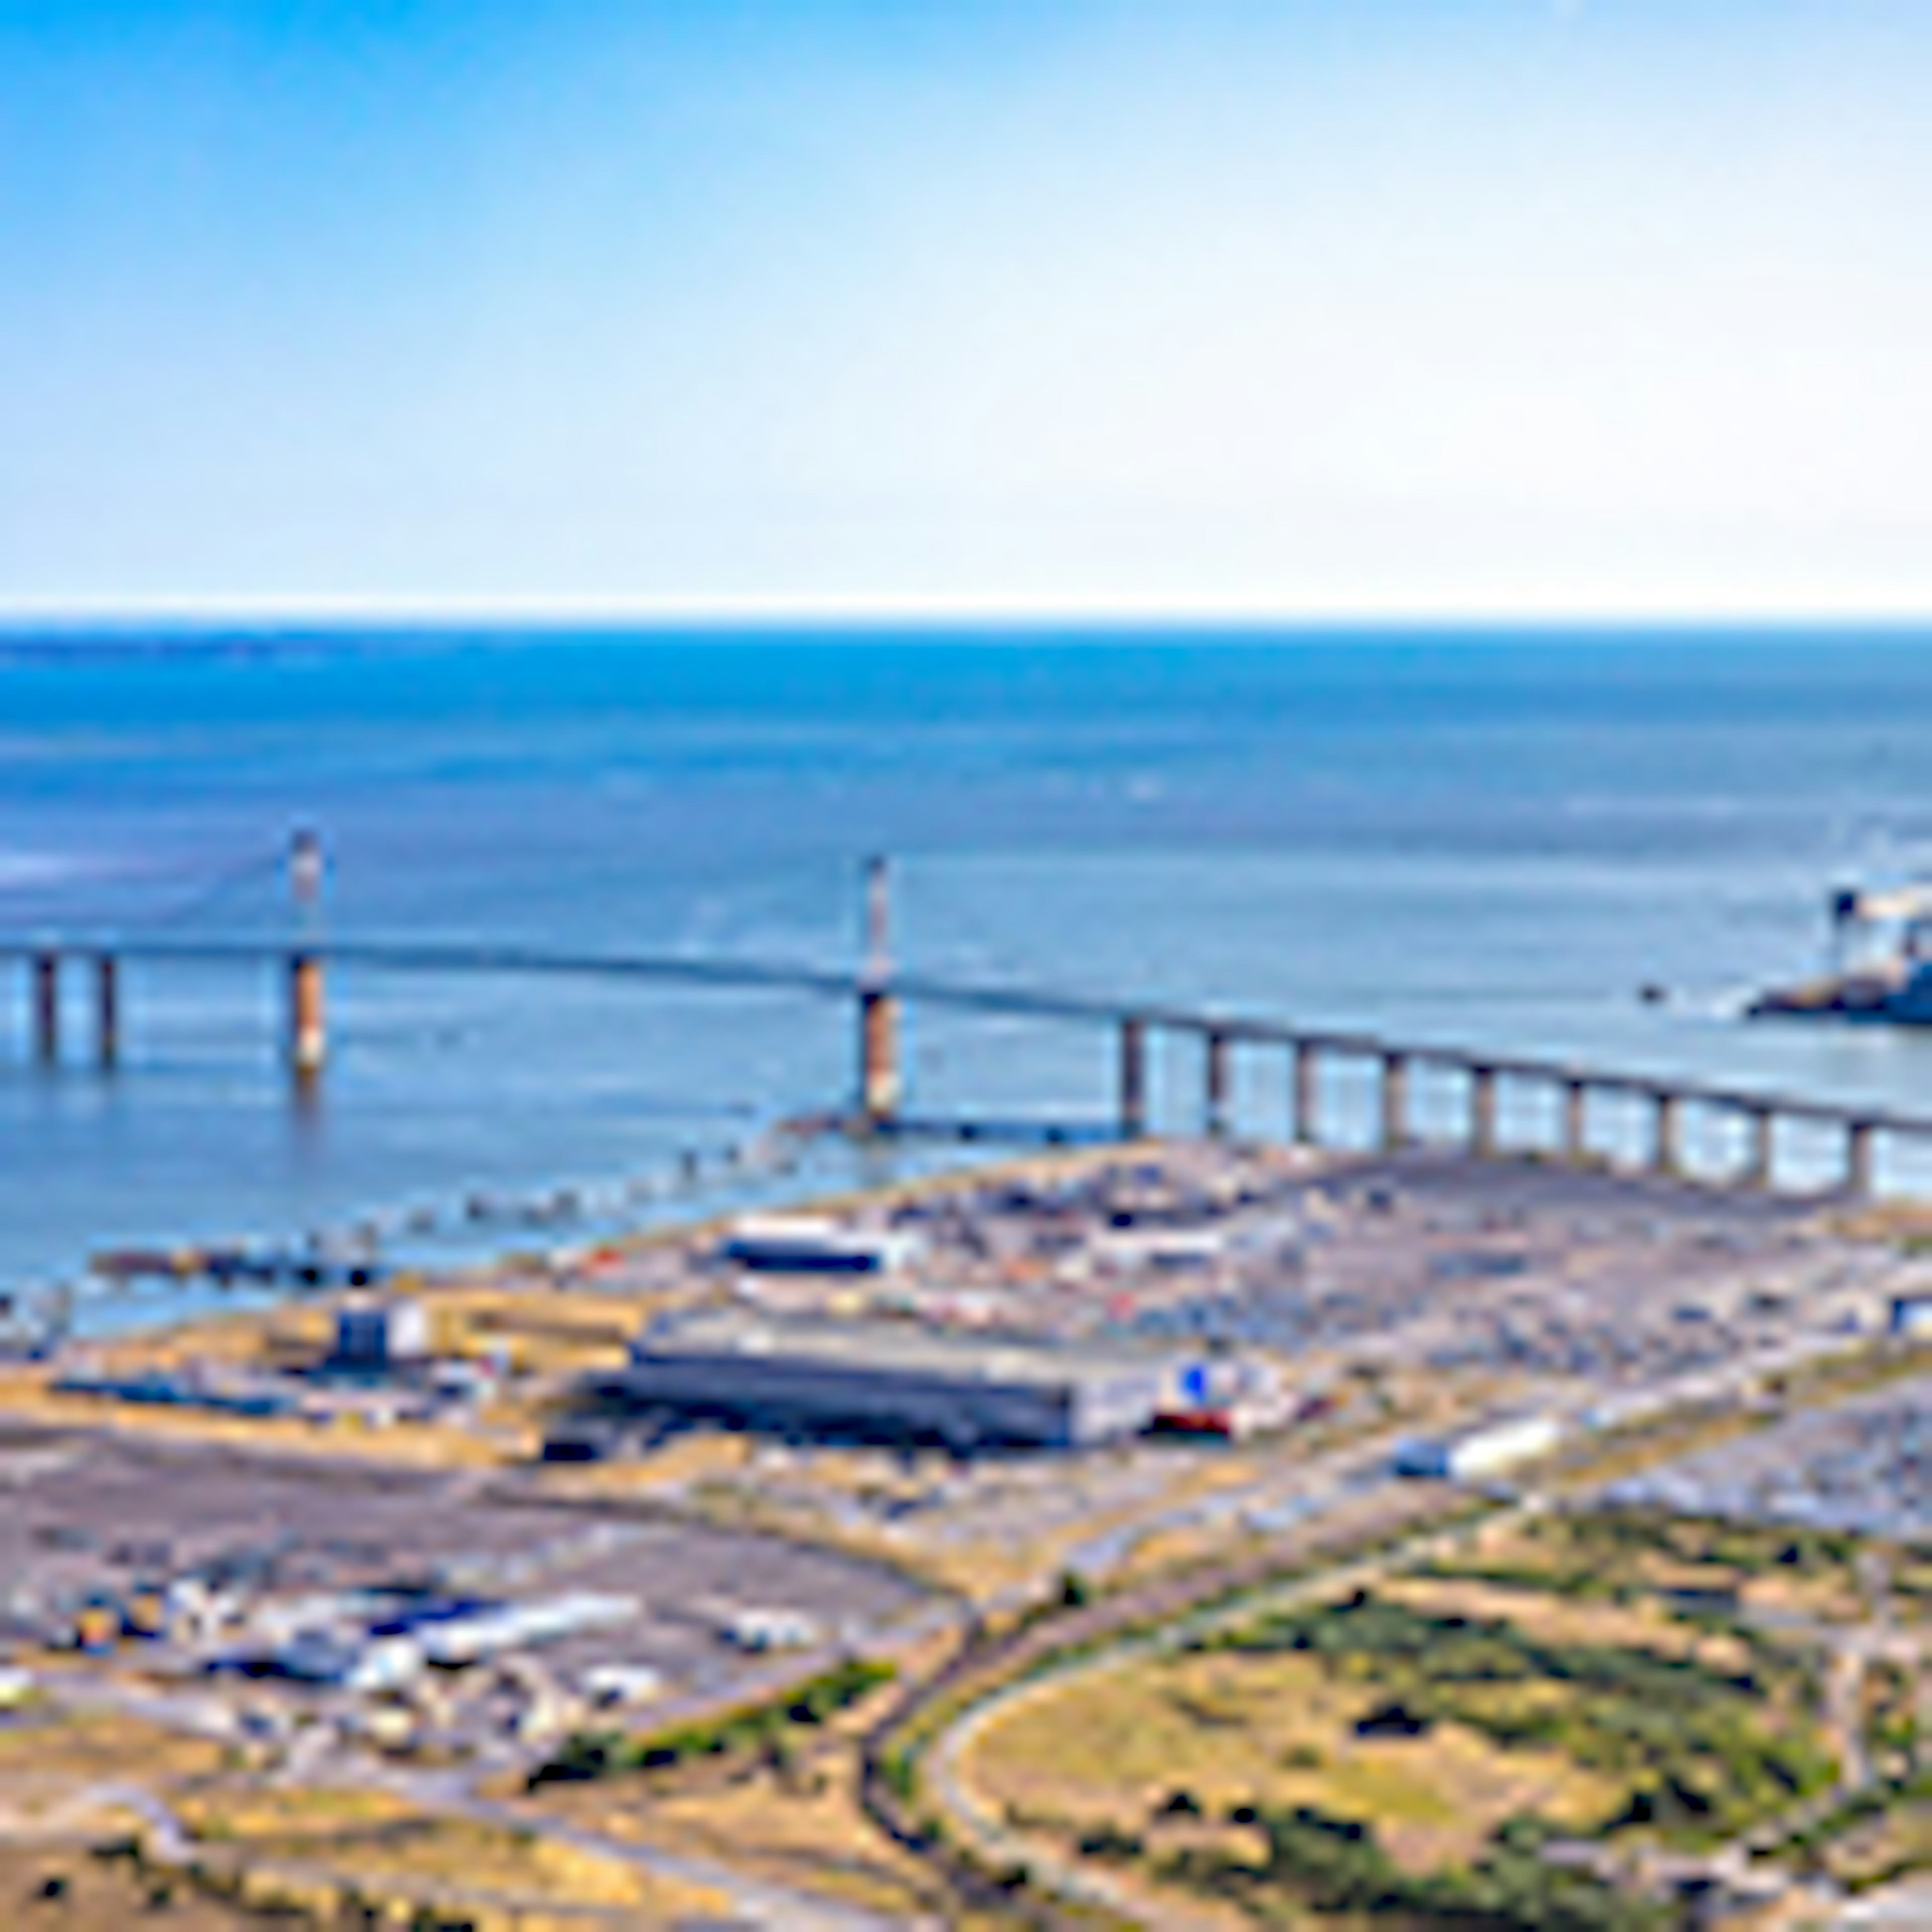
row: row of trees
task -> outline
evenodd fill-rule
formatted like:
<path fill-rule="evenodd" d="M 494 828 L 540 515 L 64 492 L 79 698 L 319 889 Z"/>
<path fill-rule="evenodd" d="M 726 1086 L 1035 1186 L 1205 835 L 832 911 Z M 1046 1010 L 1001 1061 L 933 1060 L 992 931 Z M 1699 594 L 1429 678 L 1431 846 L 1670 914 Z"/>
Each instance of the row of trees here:
<path fill-rule="evenodd" d="M 1241 1805 L 1230 1814 L 1230 1822 L 1258 1826 L 1267 1843 L 1265 1861 L 1260 1867 L 1215 1850 L 1189 1847 L 1167 1861 L 1166 1876 L 1246 1904 L 1258 1905 L 1275 1894 L 1318 1912 L 1373 1916 L 1453 1932 L 1660 1932 L 1670 1919 L 1659 1906 L 1616 1892 L 1586 1872 L 1550 1864 L 1538 1855 L 1542 1828 L 1533 1820 L 1504 1826 L 1474 1864 L 1418 1875 L 1404 1871 L 1380 1845 L 1372 1824 L 1336 1817 L 1306 1805 L 1283 1810 Z"/>
<path fill-rule="evenodd" d="M 1293 1650 L 1312 1654 L 1332 1677 L 1377 1684 L 1414 1730 L 1453 1720 L 1504 1748 L 1546 1748 L 1627 1781 L 1628 1801 L 1603 1828 L 1646 1823 L 1694 1836 L 1724 1835 L 1830 1784 L 1836 1766 L 1800 1712 L 1803 1688 L 1777 1658 L 1760 1649 L 1739 1669 L 1722 1670 L 1699 1658 L 1616 1645 L 1548 1642 L 1507 1621 L 1424 1614 L 1402 1603 L 1359 1592 L 1345 1604 L 1281 1612 L 1214 1641 L 1219 1646 L 1251 1651 Z"/>
<path fill-rule="evenodd" d="M 788 1733 L 796 1727 L 820 1725 L 893 1678 L 895 1666 L 883 1660 L 851 1658 L 769 1700 L 742 1706 L 718 1717 L 638 1736 L 614 1730 L 575 1732 L 553 1758 L 530 1774 L 530 1789 L 551 1784 L 583 1781 L 632 1772 L 667 1770 L 697 1760 L 734 1754 L 768 1754 L 783 1748 Z"/>

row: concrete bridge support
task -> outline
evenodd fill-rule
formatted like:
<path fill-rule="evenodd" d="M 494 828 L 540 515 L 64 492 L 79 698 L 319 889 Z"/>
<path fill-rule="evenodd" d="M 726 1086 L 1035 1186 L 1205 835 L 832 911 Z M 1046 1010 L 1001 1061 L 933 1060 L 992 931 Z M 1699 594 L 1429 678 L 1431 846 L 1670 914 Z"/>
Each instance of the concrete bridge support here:
<path fill-rule="evenodd" d="M 1744 1110 L 1747 1134 L 1747 1153 L 1741 1178 L 1746 1185 L 1768 1190 L 1774 1185 L 1775 1172 L 1774 1114 L 1768 1107 L 1747 1107 Z"/>
<path fill-rule="evenodd" d="M 1652 1112 L 1652 1168 L 1660 1174 L 1677 1174 L 1682 1165 L 1680 1097 L 1673 1090 L 1654 1090 L 1651 1095 Z"/>
<path fill-rule="evenodd" d="M 888 862 L 882 855 L 868 860 L 864 873 L 866 955 L 859 984 L 859 1105 L 863 1122 L 874 1130 L 890 1126 L 897 1117 L 903 1095 L 898 1041 L 899 1002 L 890 989 L 890 883 Z"/>
<path fill-rule="evenodd" d="M 34 954 L 32 962 L 33 1030 L 34 1057 L 43 1065 L 53 1065 L 59 1058 L 61 1022 L 61 955 L 54 950 L 44 950 Z"/>
<path fill-rule="evenodd" d="M 1221 1138 L 1229 1132 L 1231 1095 L 1230 1040 L 1227 1033 L 1210 1029 L 1205 1036 L 1204 1094 L 1206 1126 L 1209 1135 Z"/>
<path fill-rule="evenodd" d="M 896 998 L 882 986 L 862 989 L 860 997 L 860 1104 L 865 1123 L 876 1129 L 890 1125 L 898 1114 L 902 1094 L 898 1037 L 899 1010 Z"/>
<path fill-rule="evenodd" d="M 1868 1198 L 1874 1190 L 1876 1129 L 1871 1123 L 1856 1120 L 1847 1125 L 1846 1136 L 1846 1159 L 1844 1181 L 1846 1192 L 1855 1198 Z"/>
<path fill-rule="evenodd" d="M 1485 1157 L 1497 1151 L 1496 1113 L 1496 1072 L 1492 1067 L 1474 1064 L 1469 1067 L 1469 1144 L 1472 1151 Z"/>
<path fill-rule="evenodd" d="M 120 1054 L 120 1009 L 118 962 L 114 955 L 104 952 L 96 955 L 94 961 L 97 1059 L 100 1067 L 110 1070 L 118 1063 Z"/>
<path fill-rule="evenodd" d="M 1405 1146 L 1410 1138 L 1408 1094 L 1408 1060 L 1402 1053 L 1388 1052 L 1382 1056 L 1381 1079 L 1381 1136 L 1383 1149 L 1392 1151 Z"/>
<path fill-rule="evenodd" d="M 1296 1040 L 1292 1048 L 1291 1128 L 1293 1138 L 1298 1144 L 1312 1145 L 1319 1140 L 1319 1049 L 1312 1041 Z"/>
<path fill-rule="evenodd" d="M 1562 1150 L 1564 1158 L 1574 1165 L 1582 1162 L 1588 1154 L 1588 1084 L 1581 1079 L 1570 1078 L 1564 1081 L 1562 1104 Z"/>
<path fill-rule="evenodd" d="M 288 962 L 289 992 L 288 1051 L 290 1069 L 298 1081 L 312 1081 L 321 1072 L 328 1054 L 322 959 L 312 952 L 298 952 L 290 956 Z"/>
<path fill-rule="evenodd" d="M 1138 1016 L 1130 1016 L 1121 1021 L 1119 1035 L 1119 1131 L 1124 1140 L 1143 1138 L 1148 1129 L 1146 1022 Z"/>

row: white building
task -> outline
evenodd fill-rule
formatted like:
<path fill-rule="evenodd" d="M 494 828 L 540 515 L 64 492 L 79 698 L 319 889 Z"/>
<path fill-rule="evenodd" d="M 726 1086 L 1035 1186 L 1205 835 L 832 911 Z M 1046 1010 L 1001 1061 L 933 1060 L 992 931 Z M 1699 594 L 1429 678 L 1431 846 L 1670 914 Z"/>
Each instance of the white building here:
<path fill-rule="evenodd" d="M 1400 1446 L 1395 1454 L 1395 1473 L 1406 1477 L 1457 1481 L 1480 1481 L 1549 1454 L 1562 1438 L 1562 1425 L 1556 1417 L 1532 1414 L 1493 1420 L 1459 1436 L 1414 1439 Z"/>
<path fill-rule="evenodd" d="M 817 1620 L 802 1612 L 788 1608 L 747 1607 L 732 1611 L 721 1621 L 721 1633 L 736 1648 L 752 1653 L 808 1648 L 820 1641 L 823 1632 Z"/>
<path fill-rule="evenodd" d="M 419 1626 L 415 1634 L 424 1656 L 431 1663 L 447 1666 L 474 1663 L 485 1658 L 550 1641 L 589 1629 L 613 1628 L 633 1620 L 638 1612 L 636 1600 L 628 1597 L 584 1591 L 483 1608 Z"/>
<path fill-rule="evenodd" d="M 378 1300 L 358 1300 L 345 1303 L 337 1311 L 332 1364 L 338 1367 L 378 1371 L 422 1360 L 430 1352 L 428 1313 L 420 1303 L 405 1299 Z"/>
<path fill-rule="evenodd" d="M 739 1220 L 719 1247 L 721 1258 L 750 1270 L 778 1273 L 878 1274 L 898 1271 L 916 1260 L 922 1245 L 917 1234 L 905 1231 L 855 1228 L 825 1217 L 799 1215 L 761 1215 Z"/>

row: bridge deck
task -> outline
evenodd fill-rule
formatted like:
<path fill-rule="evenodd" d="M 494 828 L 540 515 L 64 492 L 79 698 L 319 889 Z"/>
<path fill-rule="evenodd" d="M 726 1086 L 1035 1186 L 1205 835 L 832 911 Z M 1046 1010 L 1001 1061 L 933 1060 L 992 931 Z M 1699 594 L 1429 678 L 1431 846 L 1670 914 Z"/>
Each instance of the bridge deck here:
<path fill-rule="evenodd" d="M 1904 1135 L 1932 1135 L 1932 1119 L 1879 1108 L 1770 1090 L 1738 1088 L 1679 1076 L 1608 1068 L 1569 1060 L 1509 1054 L 1440 1042 L 1411 1042 L 1360 1030 L 1312 1028 L 1262 1015 L 1222 1012 L 1024 986 L 964 982 L 918 974 L 836 970 L 792 962 L 698 957 L 682 954 L 585 952 L 512 944 L 322 938 L 301 940 L 122 939 L 105 934 L 82 938 L 0 938 L 0 961 L 27 962 L 51 955 L 211 966 L 283 966 L 298 954 L 342 968 L 412 973 L 508 974 L 645 982 L 796 993 L 844 1000 L 886 990 L 905 1001 L 1012 1016 L 1117 1026 L 1129 1024 L 1216 1040 L 1496 1076 Z"/>

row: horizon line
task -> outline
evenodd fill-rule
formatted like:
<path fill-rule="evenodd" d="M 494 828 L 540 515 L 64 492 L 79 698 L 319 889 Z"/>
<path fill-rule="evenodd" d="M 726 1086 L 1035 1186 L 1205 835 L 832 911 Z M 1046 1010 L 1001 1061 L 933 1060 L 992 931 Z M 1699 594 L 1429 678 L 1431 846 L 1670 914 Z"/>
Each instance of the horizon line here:
<path fill-rule="evenodd" d="M 1174 600 L 912 596 L 225 596 L 0 598 L 0 631 L 34 626 L 69 630 L 225 625 L 430 627 L 449 624 L 777 628 L 910 623 L 934 626 L 1167 628 L 1189 626 L 1243 629 L 1497 628 L 1916 628 L 1932 626 L 1932 608 L 1751 602 L 1678 605 L 1638 602 L 1622 607 L 1405 603 L 1275 604 L 1245 599 Z"/>

